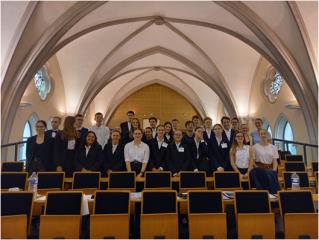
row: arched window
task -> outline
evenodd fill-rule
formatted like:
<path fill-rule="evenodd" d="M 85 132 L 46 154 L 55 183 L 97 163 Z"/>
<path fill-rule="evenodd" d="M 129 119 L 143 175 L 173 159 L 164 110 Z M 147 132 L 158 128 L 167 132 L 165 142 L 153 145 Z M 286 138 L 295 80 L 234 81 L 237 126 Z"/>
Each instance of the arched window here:
<path fill-rule="evenodd" d="M 28 138 L 36 134 L 35 129 L 35 125 L 38 120 L 38 117 L 36 113 L 32 113 L 29 118 L 26 122 L 23 129 L 22 136 L 22 141 L 27 141 Z M 19 145 L 18 161 L 26 161 L 26 143 Z"/>
<path fill-rule="evenodd" d="M 290 121 L 287 121 L 284 127 L 283 135 L 283 139 L 286 140 L 292 141 L 294 140 L 292 127 L 291 126 L 289 122 Z M 288 149 L 285 149 L 291 152 L 291 154 L 296 154 L 296 149 L 295 145 L 291 144 L 288 144 Z"/>
<path fill-rule="evenodd" d="M 23 132 L 22 141 L 26 141 L 28 138 L 32 136 L 32 129 L 31 125 L 29 121 L 26 121 L 25 125 L 24 126 Z M 25 161 L 26 159 L 26 143 L 24 143 L 24 144 L 20 146 L 19 153 L 19 161 Z"/>
<path fill-rule="evenodd" d="M 263 129 L 266 129 L 270 135 L 271 139 L 272 137 L 272 129 L 268 120 L 267 119 L 263 119 Z"/>
<path fill-rule="evenodd" d="M 280 115 L 276 123 L 276 128 L 275 126 L 276 133 L 275 131 L 276 138 L 291 141 L 295 140 L 294 139 L 293 129 L 290 123 L 284 114 L 280 114 Z M 290 154 L 296 154 L 296 146 L 293 144 L 281 144 L 279 145 L 282 150 L 289 151 L 292 153 Z"/>

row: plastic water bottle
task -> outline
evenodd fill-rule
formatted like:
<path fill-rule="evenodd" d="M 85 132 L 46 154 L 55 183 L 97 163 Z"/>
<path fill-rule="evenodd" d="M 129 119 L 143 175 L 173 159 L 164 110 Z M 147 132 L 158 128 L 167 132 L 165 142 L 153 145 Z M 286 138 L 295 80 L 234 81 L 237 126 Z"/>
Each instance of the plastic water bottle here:
<path fill-rule="evenodd" d="M 38 181 L 38 177 L 36 173 L 37 172 L 33 172 L 29 178 L 29 191 L 34 192 L 35 196 L 37 192 Z"/>
<path fill-rule="evenodd" d="M 299 190 L 300 188 L 300 179 L 297 173 L 295 172 L 293 172 L 291 176 L 291 184 L 292 190 Z"/>

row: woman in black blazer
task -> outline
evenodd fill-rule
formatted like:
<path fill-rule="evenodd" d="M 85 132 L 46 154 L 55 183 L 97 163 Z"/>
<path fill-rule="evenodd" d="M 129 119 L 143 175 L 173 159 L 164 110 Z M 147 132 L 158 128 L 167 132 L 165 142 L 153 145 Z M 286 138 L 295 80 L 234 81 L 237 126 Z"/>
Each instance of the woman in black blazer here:
<path fill-rule="evenodd" d="M 107 145 L 104 147 L 103 154 L 103 159 L 102 174 L 106 173 L 108 174 L 113 171 L 124 171 L 126 170 L 124 158 L 124 145 L 120 142 L 121 134 L 119 130 L 113 130 L 111 136 L 111 138 Z"/>
<path fill-rule="evenodd" d="M 29 174 L 33 172 L 44 171 L 51 171 L 55 170 L 52 156 L 53 156 L 54 139 L 50 137 L 45 135 L 45 130 L 47 126 L 46 122 L 42 120 L 38 120 L 36 124 L 37 135 L 28 138 L 26 146 L 26 168 Z"/>
<path fill-rule="evenodd" d="M 166 157 L 167 147 L 168 149 L 168 144 L 165 140 L 164 135 L 164 126 L 162 125 L 158 125 L 156 129 L 157 134 L 156 138 L 152 139 L 152 140 L 149 145 L 150 147 L 150 156 L 148 169 L 152 171 L 162 171 L 167 169 Z"/>
<path fill-rule="evenodd" d="M 204 129 L 201 127 L 196 127 L 195 130 L 195 136 L 189 143 L 189 147 L 192 159 L 192 164 L 194 171 L 204 171 L 206 172 L 206 176 L 211 176 L 213 172 L 213 164 L 211 158 L 209 154 L 209 148 L 207 142 L 203 139 L 203 135 Z"/>
<path fill-rule="evenodd" d="M 102 160 L 102 149 L 101 145 L 98 144 L 96 134 L 92 131 L 88 131 L 84 137 L 84 141 L 79 147 L 76 152 L 75 157 L 75 169 L 78 171 L 99 171 L 101 170 Z"/>
<path fill-rule="evenodd" d="M 74 125 L 75 121 L 75 117 L 71 116 L 67 116 L 64 121 L 64 126 L 63 130 L 58 132 L 57 136 L 55 138 L 54 155 L 54 159 L 57 172 L 65 171 L 66 177 L 72 177 L 75 167 L 75 155 L 76 151 L 80 144 L 80 136 L 79 132 L 75 129 Z"/>
<path fill-rule="evenodd" d="M 164 138 L 165 138 L 165 142 L 170 143 L 174 142 L 173 141 L 173 133 L 174 135 L 173 128 L 171 122 L 165 122 L 164 125 L 164 129 L 165 133 Z"/>
<path fill-rule="evenodd" d="M 166 159 L 168 166 L 168 170 L 171 171 L 173 176 L 175 176 L 179 175 L 180 171 L 186 171 L 191 170 L 190 168 L 191 162 L 191 158 L 189 150 L 187 144 L 182 143 L 182 131 L 177 129 L 174 133 L 174 141 L 170 144 L 169 145 L 167 151 Z"/>
<path fill-rule="evenodd" d="M 230 158 L 229 154 L 230 148 L 228 139 L 222 134 L 223 130 L 222 126 L 219 124 L 215 124 L 213 128 L 214 134 L 214 135 L 211 139 L 211 143 L 209 146 L 210 153 L 211 159 L 212 159 L 215 166 L 214 165 L 214 170 L 221 171 L 233 171 L 233 170 L 230 163 Z"/>

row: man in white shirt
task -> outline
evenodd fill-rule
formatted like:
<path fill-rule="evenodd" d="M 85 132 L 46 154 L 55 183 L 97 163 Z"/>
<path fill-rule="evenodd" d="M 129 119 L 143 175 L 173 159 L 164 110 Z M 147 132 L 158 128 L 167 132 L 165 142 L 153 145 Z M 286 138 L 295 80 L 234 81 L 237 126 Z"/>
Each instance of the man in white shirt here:
<path fill-rule="evenodd" d="M 99 112 L 95 114 L 95 118 L 96 124 L 92 126 L 90 130 L 94 132 L 96 132 L 95 133 L 97 137 L 97 142 L 102 146 L 102 150 L 106 144 L 110 136 L 110 132 L 109 128 L 102 124 L 103 120 L 103 114 Z"/>
<path fill-rule="evenodd" d="M 142 131 L 139 129 L 135 129 L 133 134 L 134 140 L 126 144 L 124 150 L 124 154 L 126 166 L 126 168 L 128 172 L 132 171 L 136 171 L 137 176 L 143 176 L 144 173 L 146 169 L 150 154 L 149 146 L 141 141 L 142 137 Z"/>

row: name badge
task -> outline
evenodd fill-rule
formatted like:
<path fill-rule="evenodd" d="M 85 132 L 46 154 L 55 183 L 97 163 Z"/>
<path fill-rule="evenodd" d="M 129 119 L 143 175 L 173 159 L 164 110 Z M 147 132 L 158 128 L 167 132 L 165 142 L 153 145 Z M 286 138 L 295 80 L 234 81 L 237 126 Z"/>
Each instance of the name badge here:
<path fill-rule="evenodd" d="M 52 138 L 55 138 L 56 136 L 56 132 L 52 132 Z"/>
<path fill-rule="evenodd" d="M 74 140 L 69 140 L 68 143 L 67 149 L 70 150 L 74 150 L 75 149 L 75 145 L 76 141 Z"/>
<path fill-rule="evenodd" d="M 222 143 L 221 146 L 223 149 L 228 147 L 227 144 L 228 143 Z"/>
<path fill-rule="evenodd" d="M 184 152 L 184 148 L 182 147 L 181 147 L 177 150 L 180 152 Z"/>
<path fill-rule="evenodd" d="M 163 142 L 162 145 L 162 147 L 167 148 L 168 144 L 165 142 Z"/>
<path fill-rule="evenodd" d="M 201 140 L 200 143 L 207 143 L 203 140 Z"/>

